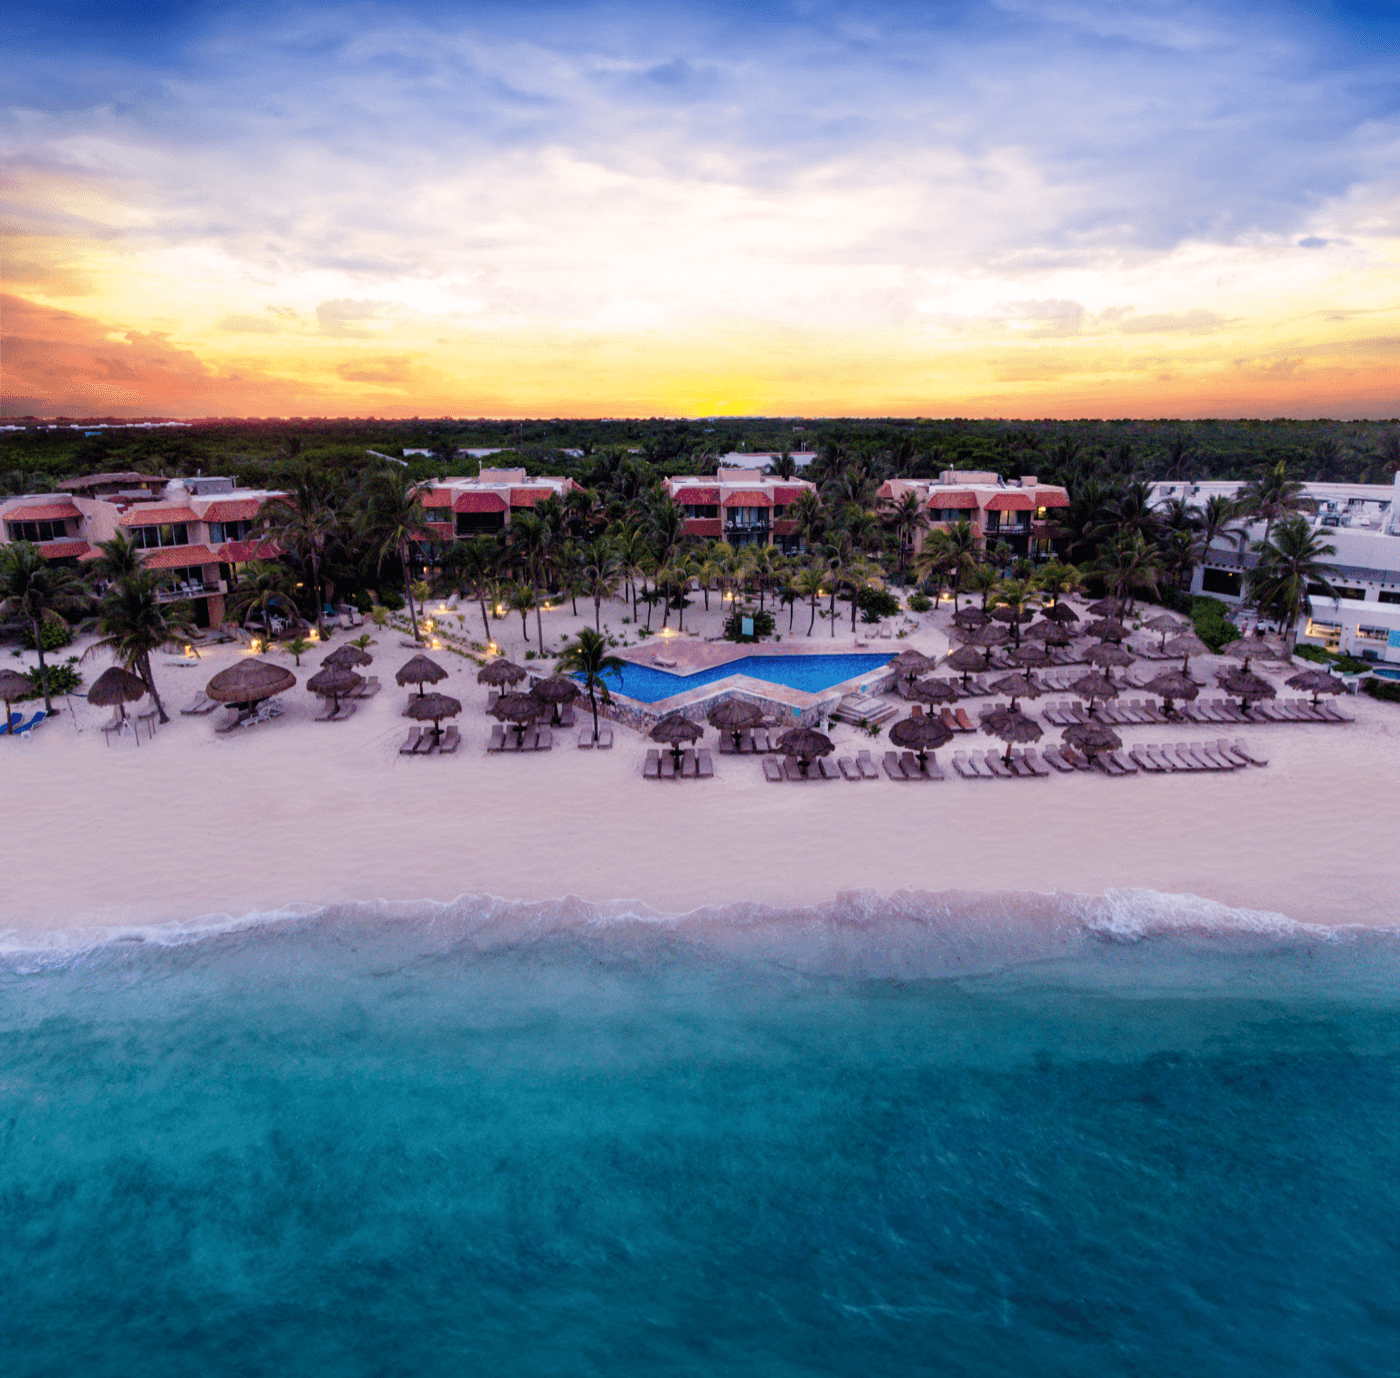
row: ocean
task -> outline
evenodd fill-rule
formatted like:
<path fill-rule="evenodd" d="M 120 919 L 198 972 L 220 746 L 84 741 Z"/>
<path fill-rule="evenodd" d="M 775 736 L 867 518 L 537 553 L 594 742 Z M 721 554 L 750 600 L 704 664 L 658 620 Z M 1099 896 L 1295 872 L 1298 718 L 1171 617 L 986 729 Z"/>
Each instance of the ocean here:
<path fill-rule="evenodd" d="M 1122 894 L 1100 899 L 856 895 L 795 912 L 740 908 L 667 921 L 634 907 L 463 900 L 452 906 L 362 906 L 171 930 L 130 931 L 87 946 L 9 947 L 0 961 L 0 1363 L 9 1378 L 258 1375 L 1066 1375 L 1365 1375 L 1400 1374 L 1400 938 L 1394 930 L 1334 932 L 1169 896 Z"/>

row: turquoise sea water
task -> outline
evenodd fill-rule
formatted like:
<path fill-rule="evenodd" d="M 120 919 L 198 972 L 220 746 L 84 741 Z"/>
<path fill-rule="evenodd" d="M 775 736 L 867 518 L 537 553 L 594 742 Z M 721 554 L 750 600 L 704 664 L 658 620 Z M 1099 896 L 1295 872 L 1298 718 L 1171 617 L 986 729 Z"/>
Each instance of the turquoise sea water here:
<path fill-rule="evenodd" d="M 1096 915 L 1046 901 L 960 909 L 911 897 L 794 914 L 719 914 L 668 927 L 570 905 L 330 912 L 166 946 L 124 941 L 83 953 L 9 954 L 0 963 L 0 1350 L 11 1375 L 416 1375 L 1376 1375 L 1400 1373 L 1400 954 L 1394 933 L 1342 936 L 1224 915 L 1180 923 L 1152 896 Z"/>
<path fill-rule="evenodd" d="M 749 656 L 704 670 L 682 675 L 628 662 L 621 673 L 608 676 L 608 687 L 640 702 L 651 703 L 737 675 L 746 675 L 768 682 L 808 692 L 816 693 L 863 674 L 873 674 L 893 657 L 887 653 L 777 656 Z"/>

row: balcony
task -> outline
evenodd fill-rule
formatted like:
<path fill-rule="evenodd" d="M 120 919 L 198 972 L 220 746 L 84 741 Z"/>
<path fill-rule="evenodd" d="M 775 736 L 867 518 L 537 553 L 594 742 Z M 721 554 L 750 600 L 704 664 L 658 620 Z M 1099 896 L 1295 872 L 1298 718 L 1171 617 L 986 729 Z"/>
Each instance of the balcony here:
<path fill-rule="evenodd" d="M 157 603 L 168 603 L 195 598 L 227 593 L 227 584 L 222 580 L 190 580 L 179 581 L 158 591 L 156 595 Z"/>

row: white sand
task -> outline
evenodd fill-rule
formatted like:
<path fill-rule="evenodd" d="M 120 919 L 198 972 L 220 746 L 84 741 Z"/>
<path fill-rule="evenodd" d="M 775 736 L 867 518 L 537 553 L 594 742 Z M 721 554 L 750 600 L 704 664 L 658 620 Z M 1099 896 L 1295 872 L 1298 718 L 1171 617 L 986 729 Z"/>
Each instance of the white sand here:
<path fill-rule="evenodd" d="M 1354 726 L 1123 728 L 1125 742 L 1246 736 L 1271 764 L 1234 773 L 976 782 L 768 785 L 755 758 L 717 757 L 713 781 L 653 782 L 641 779 L 644 740 L 620 727 L 612 752 L 577 751 L 572 733 L 557 733 L 553 752 L 487 757 L 489 726 L 474 664 L 445 651 L 434 654 L 453 674 L 438 688 L 463 700 L 463 747 L 455 757 L 401 758 L 396 752 L 408 726 L 393 671 L 412 654 L 386 629 L 373 653 L 384 691 L 344 724 L 311 722 L 321 703 L 298 685 L 281 720 L 220 737 L 213 730 L 224 714 L 188 719 L 175 712 L 240 652 L 208 652 L 193 669 L 156 661 L 173 720 L 137 748 L 128 737 L 106 745 L 97 725 L 111 715 L 79 701 L 24 742 L 0 740 L 9 823 L 0 899 L 0 928 L 66 930 L 120 923 L 173 921 L 351 899 L 448 900 L 471 892 L 519 898 L 637 899 L 669 913 L 725 902 L 811 903 L 859 888 L 1100 893 L 1125 886 L 1192 895 L 1323 923 L 1395 923 L 1400 916 L 1399 708 L 1357 697 L 1343 700 Z M 560 611 L 545 614 L 546 643 L 556 645 L 592 617 Z M 497 627 L 506 654 L 522 655 L 519 618 Z M 819 620 L 813 646 L 851 648 L 848 622 L 832 640 Z M 886 746 L 838 725 L 838 749 Z M 942 635 L 931 631 L 884 647 L 932 646 Z M 296 672 L 302 685 L 324 654 L 319 647 Z M 610 604 L 604 619 L 621 633 L 622 605 Z M 479 615 L 467 607 L 466 632 L 480 634 Z M 95 658 L 84 665 L 89 683 L 106 663 Z M 796 639 L 803 640 L 807 613 L 798 609 Z M 691 619 L 713 631 L 717 613 Z"/>

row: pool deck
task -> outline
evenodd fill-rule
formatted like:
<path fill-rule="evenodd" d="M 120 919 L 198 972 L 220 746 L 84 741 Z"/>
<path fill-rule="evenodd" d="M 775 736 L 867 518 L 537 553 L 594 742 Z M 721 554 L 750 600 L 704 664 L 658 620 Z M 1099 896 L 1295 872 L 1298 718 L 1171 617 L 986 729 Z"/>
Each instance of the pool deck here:
<path fill-rule="evenodd" d="M 847 693 L 878 693 L 893 684 L 894 672 L 880 666 L 813 694 L 738 673 L 648 704 L 614 691 L 607 716 L 645 732 L 662 717 L 678 714 L 701 724 L 715 703 L 733 698 L 755 703 L 770 716 L 792 725 L 812 725 L 828 717 Z M 684 676 L 750 657 L 897 654 L 897 649 L 887 645 L 843 642 L 828 648 L 804 644 L 707 642 L 683 635 L 650 638 L 645 644 L 616 651 L 620 660 Z"/>

